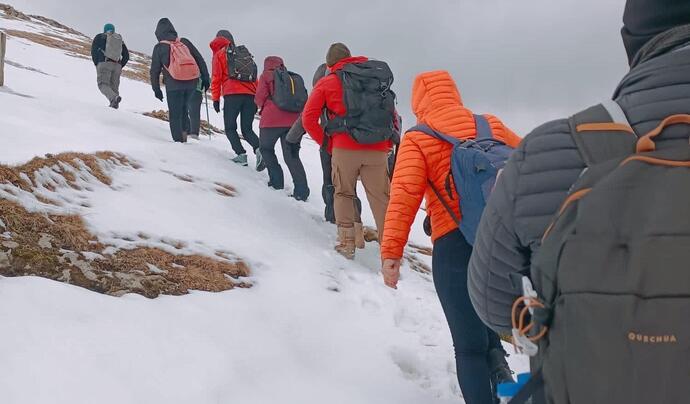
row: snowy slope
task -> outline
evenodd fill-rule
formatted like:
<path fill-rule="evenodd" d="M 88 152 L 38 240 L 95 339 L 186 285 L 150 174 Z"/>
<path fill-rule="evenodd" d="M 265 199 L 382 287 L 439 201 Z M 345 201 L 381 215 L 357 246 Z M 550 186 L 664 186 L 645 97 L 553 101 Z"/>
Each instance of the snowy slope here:
<path fill-rule="evenodd" d="M 188 253 L 209 254 L 216 250 L 230 250 L 251 266 L 253 288 L 217 293 L 195 292 L 185 296 L 150 299 L 132 294 L 117 298 L 41 278 L 0 278 L 0 403 L 23 403 L 324 403 L 459 403 L 449 332 L 429 278 L 405 267 L 400 291 L 385 289 L 378 273 L 378 249 L 372 244 L 351 264 L 333 252 L 335 228 L 322 220 L 321 176 L 317 145 L 306 139 L 303 156 L 313 194 L 308 203 L 299 203 L 287 197 L 287 193 L 267 189 L 267 175 L 231 164 L 228 140 L 220 136 L 184 145 L 172 143 L 166 123 L 140 115 L 144 112 L 162 108 L 146 84 L 124 78 L 121 90 L 124 99 L 120 111 L 110 110 L 96 87 L 95 70 L 91 62 L 24 39 L 9 38 L 7 57 L 13 64 L 6 67 L 6 88 L 0 88 L 0 164 L 18 164 L 47 153 L 111 151 L 121 153 L 141 166 L 140 170 L 114 169 L 112 187 L 102 186 L 78 194 L 86 203 L 67 203 L 59 208 L 0 192 L 0 197 L 17 199 L 29 210 L 80 214 L 101 242 L 127 248 L 165 238 L 182 241 Z M 33 32 L 51 29 L 35 21 L 8 20 L 0 13 L 0 28 Z M 238 197 L 227 198 L 210 191 L 215 182 L 230 184 L 238 190 Z M 413 239 L 419 244 L 429 244 L 417 225 Z M 222 127 L 221 117 L 212 112 L 212 124 Z M 59 190 L 69 202 L 75 190 Z M 524 359 L 513 357 L 520 370 L 524 369 Z M 365 222 L 374 223 L 365 206 Z M 193 182 L 182 181 L 174 175 L 191 177 Z"/>

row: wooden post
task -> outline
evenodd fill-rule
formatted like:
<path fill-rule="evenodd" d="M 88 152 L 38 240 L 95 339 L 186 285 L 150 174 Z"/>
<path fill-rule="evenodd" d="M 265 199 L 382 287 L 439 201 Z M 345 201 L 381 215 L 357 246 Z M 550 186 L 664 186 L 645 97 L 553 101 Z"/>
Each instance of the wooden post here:
<path fill-rule="evenodd" d="M 0 87 L 4 86 L 4 70 L 5 60 L 6 40 L 6 35 L 4 32 L 0 31 Z"/>

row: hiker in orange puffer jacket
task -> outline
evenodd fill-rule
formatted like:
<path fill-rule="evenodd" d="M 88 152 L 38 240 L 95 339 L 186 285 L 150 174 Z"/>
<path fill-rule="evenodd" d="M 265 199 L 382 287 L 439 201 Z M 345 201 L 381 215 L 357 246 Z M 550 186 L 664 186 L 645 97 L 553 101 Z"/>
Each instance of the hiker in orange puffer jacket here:
<path fill-rule="evenodd" d="M 451 331 L 455 348 L 458 380 L 467 404 L 489 404 L 493 402 L 492 386 L 512 379 L 499 337 L 482 323 L 471 304 L 467 288 L 467 269 L 472 249 L 459 230 L 458 225 L 429 186 L 430 181 L 439 190 L 451 190 L 454 201 L 458 198 L 454 186 L 446 187 L 445 183 L 450 171 L 451 145 L 424 133 L 412 131 L 403 137 L 392 182 L 390 203 L 387 211 L 382 249 L 384 280 L 389 287 L 397 288 L 401 261 L 411 228 L 423 199 L 427 199 L 427 214 L 431 216 L 433 249 L 433 273 L 434 283 Z M 413 87 L 412 106 L 419 123 L 424 124 L 441 133 L 463 140 L 476 138 L 476 127 L 473 112 L 463 106 L 459 92 L 450 74 L 444 70 L 420 74 L 416 79 Z M 514 148 L 521 140 L 496 117 L 487 115 L 487 119 L 495 138 Z M 447 200 L 457 217 L 461 217 L 458 203 Z"/>

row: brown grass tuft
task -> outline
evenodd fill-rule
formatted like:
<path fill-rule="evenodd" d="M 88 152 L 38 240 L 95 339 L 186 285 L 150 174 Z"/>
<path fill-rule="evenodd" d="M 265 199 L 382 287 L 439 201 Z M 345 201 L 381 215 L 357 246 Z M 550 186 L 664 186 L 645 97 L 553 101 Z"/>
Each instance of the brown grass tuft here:
<path fill-rule="evenodd" d="M 155 110 L 150 112 L 144 112 L 143 115 L 152 118 L 167 122 L 169 122 L 169 116 L 168 111 L 162 110 Z M 202 134 L 208 134 L 209 132 L 216 135 L 224 135 L 224 131 L 212 125 L 207 122 L 202 120 L 201 123 L 201 128 Z"/>
<path fill-rule="evenodd" d="M 181 295 L 193 290 L 216 292 L 232 289 L 236 287 L 250 287 L 250 283 L 239 280 L 250 274 L 247 264 L 227 253 L 222 253 L 217 259 L 199 255 L 175 255 L 157 248 L 137 248 L 129 250 L 119 250 L 113 254 L 102 254 L 107 246 L 99 242 L 87 229 L 81 217 L 74 215 L 48 215 L 29 212 L 17 203 L 0 198 L 0 217 L 11 237 L 0 245 L 0 276 L 39 276 L 80 286 L 96 292 L 117 296 L 127 293 L 137 293 L 153 299 L 161 294 Z M 101 254 L 102 259 L 89 260 L 84 253 Z M 184 243 L 178 243 L 176 247 L 182 247 Z"/>

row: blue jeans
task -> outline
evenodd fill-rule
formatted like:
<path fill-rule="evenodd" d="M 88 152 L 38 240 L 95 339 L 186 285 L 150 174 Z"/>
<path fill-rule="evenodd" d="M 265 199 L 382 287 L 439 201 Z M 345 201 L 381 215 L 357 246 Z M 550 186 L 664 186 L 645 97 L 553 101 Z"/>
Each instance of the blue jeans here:
<path fill-rule="evenodd" d="M 472 252 L 472 248 L 458 229 L 437 240 L 434 245 L 432 263 L 434 284 L 450 328 L 455 350 L 457 374 L 460 387 L 467 404 L 494 404 L 491 384 L 488 357 L 489 350 L 496 348 L 503 349 L 498 335 L 483 324 L 471 303 L 468 291 L 468 265 Z"/>

